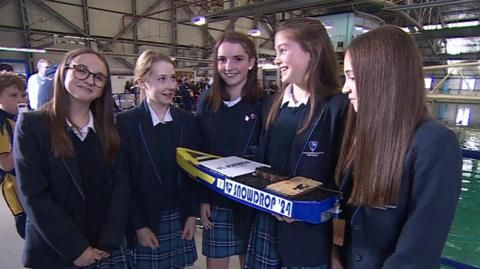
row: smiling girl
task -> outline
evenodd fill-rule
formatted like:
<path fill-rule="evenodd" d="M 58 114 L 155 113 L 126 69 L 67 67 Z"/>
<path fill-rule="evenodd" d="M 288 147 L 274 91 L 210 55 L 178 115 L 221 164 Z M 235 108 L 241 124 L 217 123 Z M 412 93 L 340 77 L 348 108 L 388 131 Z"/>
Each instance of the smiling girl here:
<path fill-rule="evenodd" d="M 334 186 L 334 174 L 342 133 L 344 119 L 348 106 L 348 99 L 340 94 L 337 79 L 335 54 L 326 30 L 318 20 L 306 18 L 296 18 L 288 21 L 278 28 L 275 36 L 276 64 L 278 66 L 284 88 L 280 91 L 267 103 L 268 111 L 265 121 L 265 129 L 262 135 L 258 155 L 258 161 L 271 165 L 272 169 L 281 174 L 289 176 L 302 176 L 322 182 L 326 188 Z M 248 268 L 255 269 L 287 267 L 292 268 L 328 268 L 330 259 L 332 236 L 332 228 L 330 222 L 315 225 L 258 212 L 250 240 L 246 264 Z"/>
<path fill-rule="evenodd" d="M 201 98 L 198 108 L 198 114 L 204 146 L 203 150 L 209 153 L 221 156 L 237 156 L 247 158 L 253 158 L 256 152 L 260 130 L 260 122 L 259 118 L 261 89 L 257 85 L 257 57 L 253 41 L 247 35 L 237 32 L 226 32 L 217 43 L 214 50 L 214 82 L 213 89 L 204 93 Z M 227 269 L 229 262 L 229 256 L 240 255 L 240 263 L 243 264 L 243 257 L 246 253 L 246 244 L 250 230 L 251 211 L 244 207 L 231 201 L 212 191 L 204 190 L 203 200 L 201 206 L 201 218 L 204 226 L 203 239 L 203 253 L 207 258 L 207 267 L 211 269 Z"/>
<path fill-rule="evenodd" d="M 125 163 L 121 171 L 130 179 L 132 187 L 132 201 L 130 209 L 130 223 L 136 236 L 134 260 L 136 269 L 149 268 L 147 269 L 180 268 L 192 265 L 197 258 L 194 239 L 196 216 L 198 216 L 198 205 L 192 202 L 192 190 L 194 181 L 188 178 L 181 170 L 176 163 L 176 147 L 196 148 L 195 140 L 198 136 L 194 115 L 171 106 L 176 91 L 177 85 L 173 62 L 167 55 L 151 50 L 147 50 L 138 57 L 135 69 L 135 79 L 146 99 L 136 107 L 117 116 L 117 122 L 122 142 L 121 155 Z"/>
<path fill-rule="evenodd" d="M 39 111 L 30 113 L 21 113 L 16 127 L 14 147 L 15 165 L 20 191 L 20 197 L 27 216 L 25 246 L 23 264 L 30 268 L 125 268 L 126 264 L 123 251 L 120 247 L 125 231 L 130 192 L 126 178 L 110 171 L 119 147 L 119 137 L 113 122 L 113 103 L 109 69 L 106 60 L 98 53 L 88 48 L 72 50 L 66 54 L 57 71 L 54 82 L 54 99 Z"/>

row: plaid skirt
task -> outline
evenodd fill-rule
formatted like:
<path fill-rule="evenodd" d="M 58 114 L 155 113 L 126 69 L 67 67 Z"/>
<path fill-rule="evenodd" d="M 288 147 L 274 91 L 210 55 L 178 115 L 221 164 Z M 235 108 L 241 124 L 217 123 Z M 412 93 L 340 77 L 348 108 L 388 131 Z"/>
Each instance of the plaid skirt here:
<path fill-rule="evenodd" d="M 208 230 L 204 229 L 203 231 L 202 252 L 203 255 L 209 258 L 222 258 L 237 255 L 245 255 L 247 250 L 245 242 L 236 235 L 233 219 L 232 209 L 213 206 L 212 209 L 212 216 L 213 228 Z"/>
<path fill-rule="evenodd" d="M 192 265 L 197 259 L 195 240 L 185 240 L 181 239 L 182 231 L 182 226 L 178 209 L 170 209 L 162 212 L 158 229 L 154 231 L 159 242 L 159 248 L 155 249 L 138 245 L 135 246 L 134 255 L 134 265 L 135 269 L 160 269 L 183 268 Z"/>
<path fill-rule="evenodd" d="M 277 221 L 272 215 L 261 212 L 258 212 L 255 219 L 249 241 L 245 263 L 245 269 L 281 269 L 281 262 L 277 248 Z"/>
<path fill-rule="evenodd" d="M 329 269 L 328 265 L 309 267 L 296 266 L 282 267 L 282 263 L 277 248 L 277 225 L 278 221 L 272 215 L 261 212 L 258 212 L 251 232 L 244 269 L 278 269 L 282 268 L 291 269 Z"/>

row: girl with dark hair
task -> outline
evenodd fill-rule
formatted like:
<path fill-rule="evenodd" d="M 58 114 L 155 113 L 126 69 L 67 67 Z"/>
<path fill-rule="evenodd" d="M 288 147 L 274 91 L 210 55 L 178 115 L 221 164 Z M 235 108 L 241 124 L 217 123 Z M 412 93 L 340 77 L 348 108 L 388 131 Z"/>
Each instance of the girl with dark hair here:
<path fill-rule="evenodd" d="M 339 249 L 339 257 L 345 268 L 440 268 L 440 257 L 454 214 L 461 187 L 462 155 L 454 132 L 428 117 L 425 100 L 424 78 L 420 53 L 412 38 L 397 26 L 382 26 L 354 39 L 347 50 L 344 63 L 345 82 L 343 93 L 348 94 L 351 104 L 335 179 L 345 195 L 345 208 L 343 217 L 346 221 L 344 247 Z"/>
<path fill-rule="evenodd" d="M 260 131 L 260 122 L 259 118 L 261 90 L 258 86 L 257 77 L 257 57 L 254 43 L 247 35 L 237 32 L 226 32 L 217 43 L 214 50 L 214 82 L 213 89 L 204 91 L 198 106 L 198 114 L 204 146 L 203 150 L 209 153 L 221 156 L 237 156 L 247 158 L 253 158 L 257 148 Z M 240 263 L 243 264 L 243 258 L 246 253 L 246 245 L 250 229 L 252 211 L 245 207 L 231 201 L 212 191 L 203 190 L 201 209 L 201 218 L 204 226 L 203 239 L 203 253 L 207 258 L 207 268 L 224 269 L 228 268 L 229 256 L 240 255 Z"/>
<path fill-rule="evenodd" d="M 88 48 L 70 51 L 63 59 L 56 74 L 53 100 L 39 111 L 30 113 L 22 113 L 16 126 L 14 148 L 15 163 L 21 201 L 27 216 L 25 246 L 23 262 L 27 268 L 125 268 L 126 262 L 121 244 L 125 231 L 130 192 L 126 178 L 111 171 L 119 146 L 119 138 L 113 120 L 113 103 L 109 69 L 106 60 L 98 53 Z"/>
<path fill-rule="evenodd" d="M 120 169 L 130 180 L 132 188 L 132 195 L 130 211 L 130 228 L 135 234 L 134 264 L 136 269 L 150 269 L 181 268 L 192 265 L 197 258 L 194 239 L 196 227 L 196 216 L 198 216 L 198 203 L 192 202 L 194 181 L 186 176 L 176 163 L 176 147 L 197 148 L 196 139 L 198 135 L 197 124 L 192 113 L 171 106 L 177 87 L 176 77 L 173 62 L 169 56 L 153 50 L 145 50 L 137 60 L 135 70 L 135 79 L 144 99 L 137 107 L 117 115 L 117 121 L 122 143 L 120 156 L 127 162 Z"/>
<path fill-rule="evenodd" d="M 265 129 L 262 135 L 258 156 L 259 161 L 271 165 L 272 169 L 281 174 L 288 176 L 302 176 L 323 182 L 324 187 L 334 187 L 334 174 L 348 101 L 339 91 L 337 76 L 335 55 L 327 33 L 320 21 L 307 18 L 296 18 L 287 21 L 277 29 L 275 37 L 275 47 L 277 54 L 275 62 L 278 66 L 284 88 L 278 92 L 268 104 Z M 287 267 L 292 268 L 328 268 L 330 261 L 332 234 L 331 222 L 316 225 L 258 212 L 251 235 L 246 264 L 248 268 L 254 269 Z"/>

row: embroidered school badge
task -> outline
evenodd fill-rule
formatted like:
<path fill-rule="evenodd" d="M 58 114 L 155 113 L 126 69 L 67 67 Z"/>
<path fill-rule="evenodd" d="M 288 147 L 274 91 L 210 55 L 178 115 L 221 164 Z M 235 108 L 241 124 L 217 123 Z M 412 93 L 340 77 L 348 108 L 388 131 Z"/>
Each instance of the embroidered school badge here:
<path fill-rule="evenodd" d="M 313 141 L 313 140 L 308 142 L 308 149 L 306 149 L 307 151 L 302 152 L 302 155 L 304 155 L 307 157 L 319 157 L 319 156 L 324 154 L 324 152 L 320 151 L 316 151 L 318 147 L 318 141 Z"/>
<path fill-rule="evenodd" d="M 310 151 L 313 151 L 311 152 L 315 151 L 318 145 L 318 142 L 316 141 L 309 141 L 309 147 Z"/>

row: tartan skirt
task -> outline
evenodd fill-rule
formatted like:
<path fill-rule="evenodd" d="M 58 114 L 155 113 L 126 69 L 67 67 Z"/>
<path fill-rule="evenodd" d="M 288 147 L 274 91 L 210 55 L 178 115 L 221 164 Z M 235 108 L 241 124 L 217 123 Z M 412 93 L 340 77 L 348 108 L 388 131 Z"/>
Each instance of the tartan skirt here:
<path fill-rule="evenodd" d="M 162 212 L 158 228 L 154 232 L 159 242 L 159 248 L 155 249 L 138 245 L 135 246 L 134 253 L 134 269 L 160 269 L 183 268 L 192 265 L 197 259 L 195 240 L 185 240 L 181 239 L 183 225 L 181 223 L 178 209 L 171 209 Z"/>
<path fill-rule="evenodd" d="M 310 267 L 294 266 L 282 267 L 282 263 L 277 247 L 277 234 L 278 230 L 277 226 L 278 220 L 273 216 L 269 214 L 261 212 L 258 212 L 256 216 L 250 237 L 244 269 L 278 269 L 282 268 L 291 269 L 329 269 L 328 265 Z M 293 241 L 292 245 L 296 243 Z"/>
<path fill-rule="evenodd" d="M 213 206 L 212 209 L 212 217 L 213 228 L 208 230 L 204 229 L 203 231 L 202 252 L 203 255 L 209 258 L 222 258 L 237 255 L 245 255 L 247 250 L 246 243 L 236 235 L 233 220 L 233 213 L 232 209 Z"/>
<path fill-rule="evenodd" d="M 244 268 L 249 269 L 281 269 L 281 262 L 277 248 L 277 220 L 272 215 L 261 212 L 257 212 L 250 236 Z"/>

